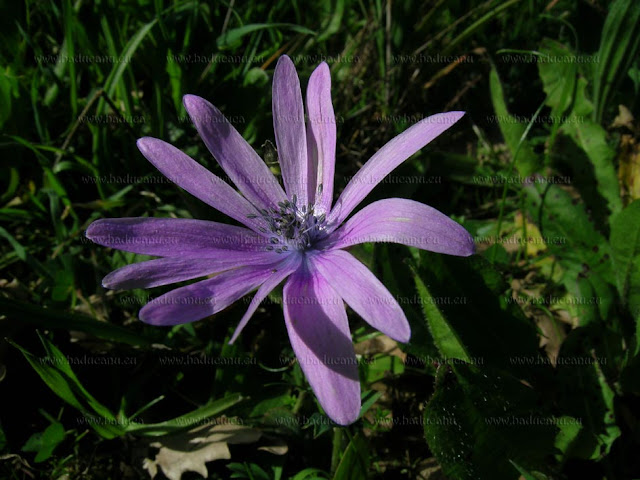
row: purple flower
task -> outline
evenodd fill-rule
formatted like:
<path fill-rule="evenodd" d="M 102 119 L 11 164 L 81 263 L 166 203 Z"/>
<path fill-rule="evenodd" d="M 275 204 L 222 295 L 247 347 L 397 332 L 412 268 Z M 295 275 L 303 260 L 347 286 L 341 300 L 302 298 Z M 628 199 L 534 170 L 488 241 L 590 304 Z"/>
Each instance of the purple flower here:
<path fill-rule="evenodd" d="M 276 66 L 273 83 L 273 117 L 278 156 L 285 190 L 252 148 L 215 107 L 198 96 L 184 96 L 185 107 L 204 142 L 239 192 L 175 147 L 159 139 L 147 137 L 137 140 L 139 150 L 154 166 L 184 190 L 247 227 L 233 226 L 209 221 L 166 218 L 129 218 L 101 219 L 91 224 L 85 235 L 100 245 L 161 258 L 126 266 L 104 277 L 103 287 L 115 289 L 149 288 L 216 274 L 210 278 L 171 291 L 149 302 L 138 315 L 146 323 L 162 326 L 193 322 L 217 313 L 250 292 L 258 289 L 233 335 L 233 342 L 266 296 L 284 280 L 283 305 L 285 321 L 291 344 L 303 371 L 324 410 L 336 423 L 346 425 L 356 421 L 360 410 L 360 388 L 356 358 L 350 334 L 345 303 L 373 327 L 397 341 L 408 342 L 411 330 L 401 307 L 381 282 L 345 248 L 364 242 L 394 242 L 436 252 L 462 256 L 474 254 L 474 242 L 465 229 L 435 209 L 412 200 L 396 198 L 376 201 L 345 220 L 382 178 L 464 116 L 462 112 L 441 113 L 422 120 L 387 143 L 354 176 L 333 205 L 336 127 L 330 92 L 330 71 L 326 62 L 319 65 L 309 79 L 306 105 L 308 117 L 306 124 L 299 80 L 292 59 L 283 55 Z"/>

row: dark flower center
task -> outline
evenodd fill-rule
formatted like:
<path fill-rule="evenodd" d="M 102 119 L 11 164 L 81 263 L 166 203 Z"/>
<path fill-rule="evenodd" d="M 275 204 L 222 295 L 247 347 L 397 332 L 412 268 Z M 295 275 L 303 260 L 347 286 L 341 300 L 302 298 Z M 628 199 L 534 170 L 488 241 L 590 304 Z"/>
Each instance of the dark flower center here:
<path fill-rule="evenodd" d="M 287 200 L 278 203 L 279 209 L 273 208 L 260 210 L 260 215 L 248 215 L 249 218 L 255 218 L 259 216 L 264 219 L 268 226 L 267 228 L 260 228 L 261 232 L 270 234 L 270 244 L 265 248 L 281 253 L 293 249 L 302 251 L 311 248 L 313 244 L 325 235 L 326 225 L 326 217 L 324 213 L 318 216 L 315 215 L 313 204 L 298 206 L 296 194 L 291 201 Z"/>

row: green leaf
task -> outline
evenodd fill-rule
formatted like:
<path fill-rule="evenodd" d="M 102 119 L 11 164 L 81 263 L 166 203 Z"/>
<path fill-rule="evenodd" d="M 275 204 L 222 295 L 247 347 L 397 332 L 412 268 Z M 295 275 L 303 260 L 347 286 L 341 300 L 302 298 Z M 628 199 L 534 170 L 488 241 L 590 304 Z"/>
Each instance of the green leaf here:
<path fill-rule="evenodd" d="M 11 116 L 12 100 L 11 90 L 12 92 L 12 82 L 9 76 L 11 73 L 10 67 L 6 67 L 6 72 L 0 70 L 0 129 Z"/>
<path fill-rule="evenodd" d="M 171 94 L 176 112 L 180 112 L 182 103 L 182 90 L 181 86 L 182 76 L 182 71 L 178 62 L 174 60 L 174 56 L 170 48 L 167 52 L 166 71 L 169 77 L 171 90 Z"/>
<path fill-rule="evenodd" d="M 251 418 L 261 417 L 267 414 L 271 409 L 287 406 L 293 408 L 297 399 L 289 393 L 281 394 L 270 396 L 263 400 L 258 402 L 253 406 L 249 415 Z"/>
<path fill-rule="evenodd" d="M 368 470 L 370 460 L 366 442 L 359 433 L 352 438 L 343 454 L 332 480 L 364 480 L 368 478 Z"/>
<path fill-rule="evenodd" d="M 65 431 L 63 425 L 58 422 L 54 422 L 47 427 L 44 432 L 35 433 L 30 437 L 22 448 L 22 451 L 29 452 L 37 452 L 35 459 L 36 464 L 42 462 L 50 458 L 57 446 L 64 441 L 65 435 Z"/>
<path fill-rule="evenodd" d="M 511 460 L 509 460 L 512 465 L 516 468 L 521 475 L 524 480 L 546 480 L 548 477 L 545 475 L 539 473 L 535 474 L 535 475 L 519 465 L 515 462 Z"/>
<path fill-rule="evenodd" d="M 465 258 L 447 256 L 421 251 L 418 273 L 423 283 L 429 286 L 429 297 L 419 299 L 422 304 L 430 304 L 438 309 L 434 312 L 435 318 L 426 319 L 441 330 L 439 347 L 458 357 L 435 359 L 440 363 L 461 363 L 460 355 L 470 363 L 504 370 L 535 383 L 545 375 L 544 365 L 519 361 L 523 356 L 533 359 L 539 358 L 536 330 L 515 302 L 511 302 L 511 296 L 502 275 L 483 257 L 476 255 Z M 423 341 L 413 336 L 410 343 Z M 455 332 L 455 336 L 447 336 L 450 332 Z"/>
<path fill-rule="evenodd" d="M 510 258 L 509 254 L 503 245 L 499 243 L 495 243 L 487 248 L 482 254 L 485 258 L 490 260 L 494 265 L 508 266 L 510 262 Z"/>
<path fill-rule="evenodd" d="M 331 11 L 327 13 L 332 13 L 326 28 L 317 38 L 317 42 L 322 42 L 326 40 L 330 37 L 338 32 L 341 26 L 345 7 L 345 0 L 335 0 L 335 7 L 331 6 Z"/>
<path fill-rule="evenodd" d="M 74 37 L 73 33 L 75 21 L 75 10 L 70 0 L 65 0 L 62 2 L 63 22 L 65 41 L 69 57 L 71 58 L 75 57 Z M 69 75 L 70 93 L 70 101 L 71 113 L 74 118 L 77 117 L 78 101 L 77 83 L 75 61 L 69 61 L 67 65 Z"/>
<path fill-rule="evenodd" d="M 360 413 L 358 418 L 362 418 L 364 415 L 375 403 L 382 395 L 382 392 L 372 391 L 363 392 L 362 397 L 362 404 Z"/>
<path fill-rule="evenodd" d="M 248 70 L 244 77 L 243 86 L 247 86 L 254 85 L 258 87 L 261 87 L 267 84 L 269 80 L 269 76 L 267 74 L 263 69 L 258 67 L 255 67 Z"/>
<path fill-rule="evenodd" d="M 364 370 L 364 375 L 361 376 L 367 385 L 383 379 L 387 375 L 401 375 L 404 371 L 404 365 L 401 359 L 396 356 L 391 355 L 381 354 L 372 358 L 362 366 L 362 370 Z"/>
<path fill-rule="evenodd" d="M 557 41 L 548 38 L 544 38 L 539 49 L 542 54 L 537 65 L 546 95 L 545 104 L 551 107 L 553 116 L 559 116 L 565 113 L 572 103 L 576 84 L 577 68 L 577 63 L 571 60 L 573 53 L 564 45 Z M 553 59 L 552 61 L 545 61 L 545 57 Z M 563 56 L 568 61 L 562 61 Z"/>
<path fill-rule="evenodd" d="M 544 464 L 545 457 L 551 453 L 557 429 L 553 418 L 537 407 L 538 394 L 515 378 L 496 372 L 490 369 L 461 364 L 439 367 L 435 392 L 425 408 L 424 421 L 425 437 L 431 450 L 441 466 L 445 475 L 452 480 L 475 480 L 481 478 L 496 480 L 516 480 L 519 474 L 512 461 L 528 469 L 540 469 Z"/>
<path fill-rule="evenodd" d="M 49 277 L 53 276 L 52 272 L 39 261 L 29 253 L 27 251 L 25 247 L 19 242 L 6 230 L 2 227 L 0 227 L 0 236 L 7 240 L 15 252 L 18 258 L 26 263 L 36 272 L 43 276 Z"/>
<path fill-rule="evenodd" d="M 617 286 L 620 294 L 623 299 L 628 300 L 631 281 L 634 269 L 634 261 L 640 253 L 640 200 L 636 200 L 630 204 L 618 215 L 612 220 L 610 240 L 612 257 Z"/>
<path fill-rule="evenodd" d="M 232 463 L 227 464 L 227 468 L 233 472 L 230 476 L 230 478 L 238 478 L 254 480 L 270 480 L 270 477 L 264 469 L 258 465 L 254 463 Z"/>
<path fill-rule="evenodd" d="M 62 268 L 55 272 L 54 285 L 51 294 L 52 301 L 63 302 L 72 294 L 74 286 L 74 280 L 73 271 Z"/>
<path fill-rule="evenodd" d="M 565 269 L 562 281 L 575 300 L 569 303 L 576 308 L 576 314 L 580 319 L 582 325 L 608 316 L 613 303 L 612 289 L 613 279 L 611 268 L 609 244 L 601 233 L 597 231 L 592 220 L 586 212 L 583 205 L 573 199 L 569 193 L 559 186 L 541 183 L 535 183 L 524 187 L 526 208 L 530 216 L 536 223 L 550 253 L 556 256 L 557 261 Z"/>
<path fill-rule="evenodd" d="M 540 159 L 535 154 L 532 148 L 526 140 L 520 146 L 522 137 L 526 129 L 526 125 L 521 122 L 509 113 L 504 97 L 503 89 L 496 68 L 492 65 L 489 79 L 491 96 L 496 120 L 507 145 L 513 157 L 513 162 L 515 162 L 515 167 L 521 176 L 528 176 L 538 171 L 541 165 Z"/>
<path fill-rule="evenodd" d="M 188 413 L 172 419 L 163 422 L 152 424 L 143 424 L 132 421 L 126 423 L 126 432 L 142 436 L 161 436 L 178 431 L 200 425 L 208 419 L 212 417 L 216 416 L 245 399 L 239 394 L 231 394 L 219 399 L 211 402 Z"/>
<path fill-rule="evenodd" d="M 412 266 L 419 258 L 419 249 L 408 248 L 401 245 L 389 243 L 390 244 L 375 244 L 376 258 L 376 265 L 372 270 L 381 272 L 381 280 L 395 298 L 402 299 L 401 305 L 410 323 L 412 335 L 412 341 L 402 347 L 404 351 L 423 358 L 441 356 L 429 331 L 429 325 L 424 320 L 424 312 L 419 304 L 406 294 L 415 292 L 415 267 L 412 271 Z"/>
<path fill-rule="evenodd" d="M 68 61 L 69 53 L 67 39 L 65 38 L 60 48 L 59 52 L 53 72 L 56 77 L 60 81 L 52 82 L 47 90 L 43 101 L 44 105 L 48 107 L 54 103 L 59 93 L 59 84 L 61 86 L 64 75 L 69 63 Z"/>
<path fill-rule="evenodd" d="M 555 447 L 561 453 L 558 456 L 561 461 L 573 456 L 573 451 L 583 428 L 582 424 L 578 419 L 568 416 L 559 417 L 558 425 L 559 431 L 555 441 Z"/>
<path fill-rule="evenodd" d="M 629 69 L 628 74 L 629 77 L 632 81 L 634 85 L 634 89 L 636 96 L 640 90 L 640 68 L 634 65 Z"/>
<path fill-rule="evenodd" d="M 305 418 L 303 424 L 302 429 L 313 429 L 313 438 L 316 439 L 323 435 L 332 429 L 332 423 L 327 416 L 319 412 L 314 412 L 309 418 Z M 296 423 L 301 421 L 296 417 L 295 417 Z"/>
<path fill-rule="evenodd" d="M 21 323 L 37 327 L 52 329 L 74 330 L 90 334 L 107 341 L 124 343 L 136 346 L 150 346 L 154 341 L 120 326 L 96 320 L 88 316 L 41 307 L 32 303 L 23 302 L 0 297 L 0 309 L 10 318 L 19 319 Z"/>
<path fill-rule="evenodd" d="M 461 341 L 456 332 L 440 309 L 437 300 L 430 293 L 425 284 L 418 274 L 414 274 L 414 278 L 418 294 L 420 298 L 425 318 L 434 341 L 441 355 L 447 358 L 456 358 L 468 362 L 472 361 L 467 351 Z"/>
<path fill-rule="evenodd" d="M 507 9 L 522 1 L 520 0 L 507 0 L 498 4 L 491 10 L 474 22 L 461 33 L 448 43 L 444 51 L 445 54 L 453 51 L 454 47 L 472 35 L 478 30 L 483 28 L 490 23 L 490 21 L 501 14 Z"/>
<path fill-rule="evenodd" d="M 601 122 L 604 110 L 610 98 L 631 65 L 637 54 L 640 47 L 640 3 L 635 0 L 615 0 L 611 5 L 601 35 L 601 41 L 598 53 L 598 60 L 595 64 L 593 72 L 595 109 L 593 113 L 594 122 Z"/>
<path fill-rule="evenodd" d="M 218 37 L 216 41 L 218 48 L 224 48 L 234 46 L 238 44 L 244 36 L 259 30 L 278 28 L 285 28 L 298 33 L 312 35 L 317 35 L 314 31 L 302 26 L 289 23 L 272 23 L 268 24 L 251 24 L 226 31 L 226 32 Z"/>
<path fill-rule="evenodd" d="M 612 357 L 608 356 L 615 344 L 620 344 L 620 336 L 609 330 L 601 323 L 594 323 L 584 327 L 576 329 L 566 338 L 561 347 L 557 362 L 556 372 L 558 381 L 557 403 L 562 412 L 566 415 L 580 420 L 582 427 L 566 453 L 572 457 L 584 459 L 600 459 L 610 452 L 614 442 L 622 433 L 616 422 L 614 399 L 615 394 L 604 375 L 603 368 L 611 363 Z"/>
<path fill-rule="evenodd" d="M 319 469 L 315 468 L 307 468 L 294 475 L 290 480 L 326 480 L 328 477 L 327 473 Z"/>
<path fill-rule="evenodd" d="M 586 88 L 587 84 L 585 78 L 579 78 L 576 90 L 574 108 L 566 123 L 562 127 L 562 132 L 568 134 L 579 148 L 584 151 L 593 166 L 596 183 L 597 191 L 606 202 L 611 215 L 619 212 L 622 208 L 619 185 L 615 167 L 616 151 L 607 143 L 607 134 L 602 126 L 589 119 L 589 115 L 593 109 L 591 102 L 586 97 Z"/>
<path fill-rule="evenodd" d="M 634 354 L 638 354 L 640 350 L 640 200 L 636 200 L 628 206 L 612 220 L 610 241 L 613 267 L 616 278 L 616 283 L 620 297 L 631 313 L 636 323 L 636 338 Z"/>
<path fill-rule="evenodd" d="M 19 345 L 9 340 L 12 345 L 19 349 L 36 372 L 55 394 L 88 417 L 100 417 L 95 421 L 90 423 L 96 432 L 105 438 L 109 439 L 123 434 L 124 431 L 110 410 L 95 399 L 82 385 L 71 368 L 67 359 L 62 352 L 45 337 L 39 336 L 47 355 L 41 358 L 37 357 Z"/>
<path fill-rule="evenodd" d="M 140 44 L 158 20 L 154 19 L 141 27 L 129 40 L 125 46 L 119 58 L 115 63 L 105 82 L 103 89 L 111 99 L 118 85 L 125 70 L 130 64 L 132 58 Z M 97 108 L 97 113 L 100 114 L 104 113 L 106 103 L 102 98 Z"/>

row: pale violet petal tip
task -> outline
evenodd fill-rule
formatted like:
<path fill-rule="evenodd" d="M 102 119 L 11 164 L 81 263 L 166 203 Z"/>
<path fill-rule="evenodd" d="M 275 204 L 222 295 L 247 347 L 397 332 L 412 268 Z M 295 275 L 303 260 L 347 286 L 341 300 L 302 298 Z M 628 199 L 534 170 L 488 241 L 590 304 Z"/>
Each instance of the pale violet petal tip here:
<path fill-rule="evenodd" d="M 202 97 L 197 96 L 192 94 L 184 94 L 182 98 L 183 106 L 187 109 L 193 106 L 195 106 L 195 104 L 198 100 L 202 100 Z"/>
<path fill-rule="evenodd" d="M 331 419 L 341 425 L 348 425 L 358 418 L 360 410 L 360 383 L 358 377 L 357 361 L 350 333 L 344 304 L 333 288 L 316 272 L 311 274 L 298 272 L 289 278 L 283 290 L 283 306 L 288 334 L 299 364 L 324 410 Z"/>
<path fill-rule="evenodd" d="M 474 253 L 474 244 L 473 239 L 463 226 L 432 207 L 409 199 L 390 198 L 373 202 L 352 216 L 342 227 L 331 233 L 321 245 L 322 248 L 341 249 L 357 244 L 371 242 L 392 242 L 435 252 L 459 256 L 468 256 Z"/>
<path fill-rule="evenodd" d="M 159 141 L 160 140 L 153 137 L 146 136 L 140 138 L 136 140 L 136 145 L 143 155 L 151 149 L 153 143 L 155 143 Z"/>
<path fill-rule="evenodd" d="M 256 231 L 262 226 L 261 221 L 256 219 L 250 219 L 247 215 L 255 212 L 255 207 L 244 197 L 222 179 L 216 176 L 202 165 L 171 144 L 152 137 L 143 137 L 137 141 L 137 146 L 145 158 L 152 164 L 166 177 L 181 188 L 214 208 Z"/>
<path fill-rule="evenodd" d="M 341 194 L 329 215 L 328 220 L 333 228 L 337 228 L 372 190 L 381 181 L 397 167 L 448 129 L 465 114 L 461 111 L 439 113 L 422 119 L 388 142 L 369 159 L 351 179 Z"/>
<path fill-rule="evenodd" d="M 154 325 L 177 325 L 197 321 L 221 311 L 263 283 L 271 274 L 273 265 L 262 265 L 258 266 L 245 266 L 223 272 L 211 278 L 178 288 L 152 300 L 140 310 L 139 317 L 143 322 Z"/>
<path fill-rule="evenodd" d="M 272 90 L 273 90 L 272 101 L 274 131 L 278 153 L 278 160 L 280 164 L 286 193 L 290 199 L 295 195 L 305 206 L 312 201 L 310 194 L 315 185 L 309 185 L 310 181 L 309 171 L 304 109 L 299 78 L 296 71 L 295 66 L 289 57 L 281 56 L 274 71 Z"/>
<path fill-rule="evenodd" d="M 266 164 L 226 117 L 213 105 L 209 101 L 194 95 L 184 95 L 183 100 L 184 106 L 200 136 L 207 148 L 230 179 L 244 196 L 254 205 L 262 209 L 268 209 L 285 200 L 286 196 L 279 183 Z"/>
<path fill-rule="evenodd" d="M 405 343 L 410 339 L 411 332 L 409 323 L 401 307 L 388 290 L 367 267 L 346 251 L 340 250 L 333 250 L 316 255 L 311 258 L 312 264 L 344 301 L 360 316 L 373 327 L 395 340 Z"/>

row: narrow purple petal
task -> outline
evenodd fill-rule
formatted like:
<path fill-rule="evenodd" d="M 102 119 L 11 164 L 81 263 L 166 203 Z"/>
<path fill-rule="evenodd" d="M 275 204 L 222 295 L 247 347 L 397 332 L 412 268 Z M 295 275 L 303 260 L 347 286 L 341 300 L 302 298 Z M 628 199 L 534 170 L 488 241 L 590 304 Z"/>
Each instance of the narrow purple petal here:
<path fill-rule="evenodd" d="M 360 386 L 358 375 L 357 360 L 352 342 L 345 308 L 341 299 L 321 275 L 307 271 L 298 271 L 288 279 L 283 291 L 283 304 L 286 325 L 290 341 L 299 363 L 316 396 L 328 416 L 338 424 L 347 425 L 357 420 L 360 409 Z"/>
<path fill-rule="evenodd" d="M 219 312 L 257 287 L 273 275 L 272 270 L 277 267 L 273 265 L 245 266 L 223 272 L 212 278 L 173 290 L 151 301 L 140 310 L 139 317 L 143 322 L 158 326 L 164 326 L 182 324 L 199 320 Z"/>
<path fill-rule="evenodd" d="M 374 202 L 358 212 L 320 244 L 318 248 L 339 249 L 366 242 L 393 242 L 441 253 L 460 256 L 470 256 L 476 251 L 472 237 L 462 226 L 434 208 L 421 203 L 405 199 L 393 198 Z"/>
<path fill-rule="evenodd" d="M 349 182 L 337 201 L 328 217 L 328 222 L 334 230 L 341 224 L 361 201 L 370 193 L 373 188 L 398 166 L 454 124 L 463 116 L 464 112 L 455 111 L 433 115 L 420 121 L 388 142 L 375 154 L 371 157 Z"/>
<path fill-rule="evenodd" d="M 93 222 L 87 229 L 86 236 L 95 243 L 120 250 L 141 254 L 170 257 L 193 258 L 217 258 L 222 250 L 233 250 L 243 252 L 253 252 L 264 251 L 268 241 L 265 237 L 261 236 L 246 228 L 208 221 L 189 219 L 128 217 L 126 218 L 102 219 Z"/>
<path fill-rule="evenodd" d="M 228 344 L 233 344 L 249 321 L 261 303 L 281 282 L 298 269 L 301 263 L 301 256 L 297 254 L 292 253 L 287 260 L 280 265 L 275 273 L 260 286 L 252 300 L 248 309 L 240 321 Z"/>
<path fill-rule="evenodd" d="M 103 288 L 120 289 L 150 288 L 184 281 L 216 273 L 236 267 L 240 264 L 247 265 L 272 264 L 278 260 L 278 255 L 274 252 L 251 252 L 223 250 L 219 254 L 217 258 L 161 258 L 128 265 L 109 273 L 102 281 Z"/>
<path fill-rule="evenodd" d="M 290 198 L 296 195 L 301 205 L 306 205 L 313 201 L 311 193 L 315 187 L 315 179 L 310 179 L 308 173 L 308 162 L 303 103 L 299 79 L 294 64 L 288 56 L 284 55 L 279 58 L 275 69 L 273 81 L 273 97 L 272 101 L 274 128 L 277 150 L 284 183 L 286 191 Z"/>
<path fill-rule="evenodd" d="M 369 271 L 367 267 L 350 254 L 341 250 L 334 250 L 313 256 L 311 260 L 315 267 L 332 287 L 336 290 L 344 301 L 370 325 L 393 339 L 402 342 L 408 342 L 411 334 L 409 324 L 403 311 L 396 300 L 379 280 Z"/>
<path fill-rule="evenodd" d="M 310 170 L 309 175 L 315 174 L 315 198 L 316 212 L 321 213 L 330 212 L 333 194 L 336 145 L 336 122 L 331 97 L 331 80 L 329 66 L 323 61 L 314 71 L 310 77 L 307 89 L 307 107 L 308 113 L 307 142 Z"/>
<path fill-rule="evenodd" d="M 175 147 L 161 140 L 145 136 L 137 141 L 137 145 L 142 154 L 165 176 L 177 185 L 217 210 L 257 231 L 264 224 L 260 218 L 251 219 L 246 216 L 257 213 L 255 207 L 224 181 L 209 171 L 204 167 Z"/>
<path fill-rule="evenodd" d="M 194 95 L 184 95 L 183 103 L 201 137 L 209 150 L 229 177 L 245 197 L 256 206 L 263 209 L 271 207 L 286 199 L 286 195 L 275 177 L 264 162 L 253 149 L 216 107 L 204 99 Z"/>

